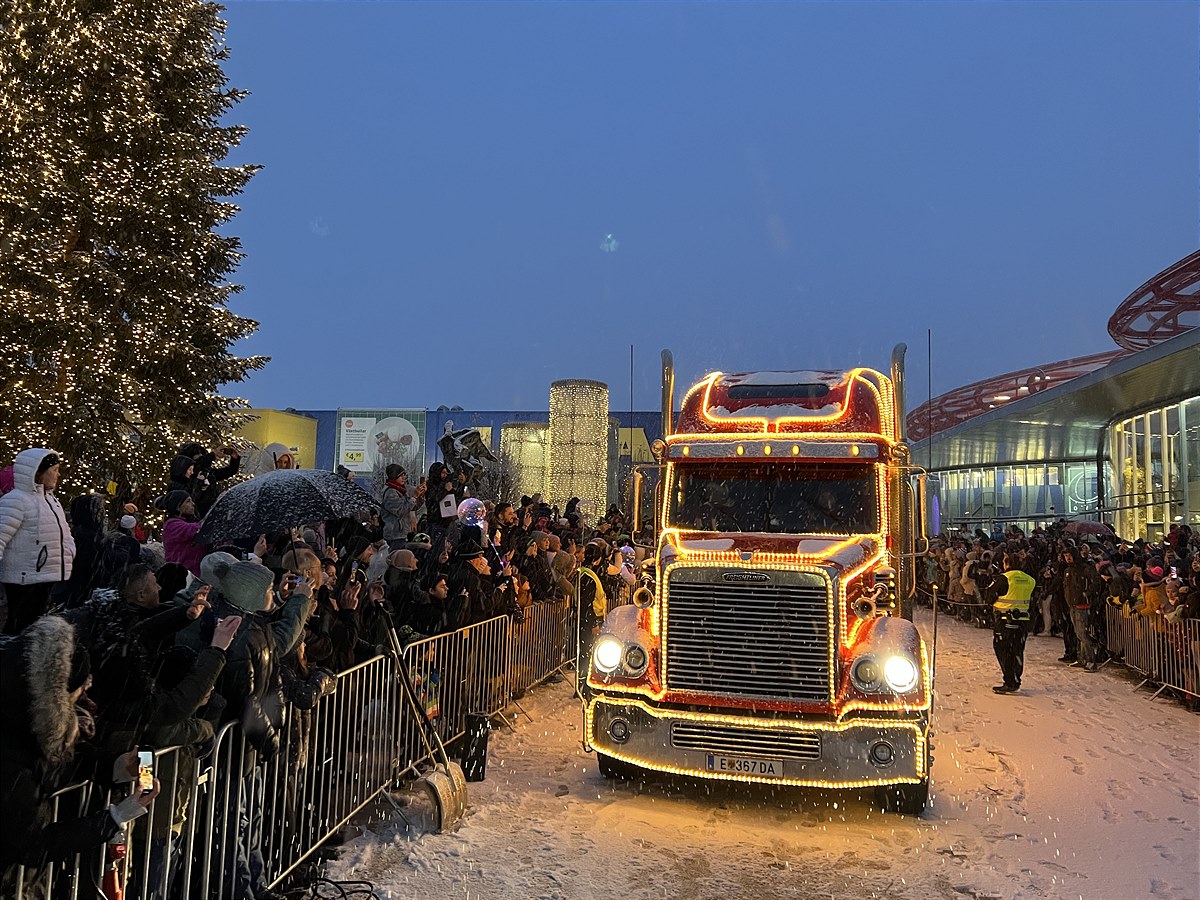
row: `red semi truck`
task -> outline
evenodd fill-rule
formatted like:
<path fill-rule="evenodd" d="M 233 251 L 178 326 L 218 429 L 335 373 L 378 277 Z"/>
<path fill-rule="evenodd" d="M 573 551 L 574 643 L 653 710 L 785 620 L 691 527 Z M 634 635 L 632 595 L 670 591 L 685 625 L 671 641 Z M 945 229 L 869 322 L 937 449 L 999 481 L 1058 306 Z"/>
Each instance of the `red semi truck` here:
<path fill-rule="evenodd" d="M 931 763 L 929 739 L 932 672 L 927 646 L 911 621 L 916 557 L 923 550 L 924 474 L 910 465 L 903 429 L 903 344 L 893 354 L 891 379 L 874 370 L 712 373 L 685 393 L 677 422 L 672 425 L 674 376 L 670 353 L 663 351 L 664 441 L 656 446 L 660 465 L 651 584 L 629 605 L 609 610 L 602 631 L 581 650 L 579 686 L 585 713 L 585 740 L 607 777 L 630 777 L 640 769 L 715 779 L 827 788 L 876 788 L 885 808 L 916 814 L 927 804 Z"/>

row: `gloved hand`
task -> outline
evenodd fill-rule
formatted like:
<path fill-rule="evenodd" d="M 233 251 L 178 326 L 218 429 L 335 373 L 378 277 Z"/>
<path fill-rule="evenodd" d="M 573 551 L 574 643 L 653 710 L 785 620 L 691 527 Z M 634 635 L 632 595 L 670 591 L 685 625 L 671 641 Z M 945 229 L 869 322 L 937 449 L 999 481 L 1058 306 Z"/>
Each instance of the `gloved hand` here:
<path fill-rule="evenodd" d="M 324 697 L 334 693 L 337 688 L 337 680 L 335 676 L 329 672 L 324 670 L 318 670 L 316 676 L 319 689 L 319 696 Z"/>
<path fill-rule="evenodd" d="M 110 805 L 109 812 L 116 824 L 122 826 L 147 813 L 151 804 L 160 791 L 160 782 L 155 778 L 153 790 L 142 793 L 135 792 L 117 804 Z"/>

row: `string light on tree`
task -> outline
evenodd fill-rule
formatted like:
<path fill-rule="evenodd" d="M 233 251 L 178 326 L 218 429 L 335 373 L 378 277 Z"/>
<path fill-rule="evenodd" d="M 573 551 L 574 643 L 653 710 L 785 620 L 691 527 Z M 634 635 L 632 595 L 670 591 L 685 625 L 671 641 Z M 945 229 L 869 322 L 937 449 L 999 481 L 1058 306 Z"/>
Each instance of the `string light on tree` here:
<path fill-rule="evenodd" d="M 242 258 L 238 238 L 218 232 L 239 210 L 228 198 L 239 194 L 258 167 L 220 165 L 246 131 L 220 121 L 246 94 L 228 87 L 221 65 L 227 56 L 218 6 L 198 0 L 117 0 L 103 5 L 15 0 L 0 7 L 5 50 L 0 60 L 0 281 L 0 459 L 8 460 L 27 446 L 50 446 L 65 456 L 63 494 L 115 485 L 120 493 L 149 477 L 161 491 L 168 462 L 181 442 L 227 443 L 245 401 L 221 395 L 219 388 L 266 364 L 263 357 L 237 358 L 229 348 L 256 330 L 257 323 L 230 312 L 227 302 L 240 288 L 228 281 Z"/>

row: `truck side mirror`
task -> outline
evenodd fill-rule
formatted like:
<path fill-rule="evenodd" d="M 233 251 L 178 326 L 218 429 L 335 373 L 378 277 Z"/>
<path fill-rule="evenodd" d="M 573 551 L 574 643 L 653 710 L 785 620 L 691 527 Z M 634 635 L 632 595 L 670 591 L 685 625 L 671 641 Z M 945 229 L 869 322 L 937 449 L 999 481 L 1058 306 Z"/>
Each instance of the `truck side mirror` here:
<path fill-rule="evenodd" d="M 929 537 L 937 535 L 940 531 L 940 482 L 937 477 L 922 473 L 913 478 L 912 485 L 915 496 L 914 508 L 916 513 L 915 532 L 914 538 L 925 539 L 925 547 L 927 552 Z"/>

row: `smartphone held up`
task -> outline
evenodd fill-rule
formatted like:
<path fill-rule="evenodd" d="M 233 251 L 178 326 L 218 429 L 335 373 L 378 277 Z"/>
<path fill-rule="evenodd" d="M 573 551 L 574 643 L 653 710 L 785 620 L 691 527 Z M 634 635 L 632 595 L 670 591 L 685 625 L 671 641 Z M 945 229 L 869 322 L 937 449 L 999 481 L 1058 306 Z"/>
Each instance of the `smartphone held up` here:
<path fill-rule="evenodd" d="M 137 793 L 146 794 L 153 792 L 155 779 L 154 770 L 154 751 L 138 751 Z"/>

